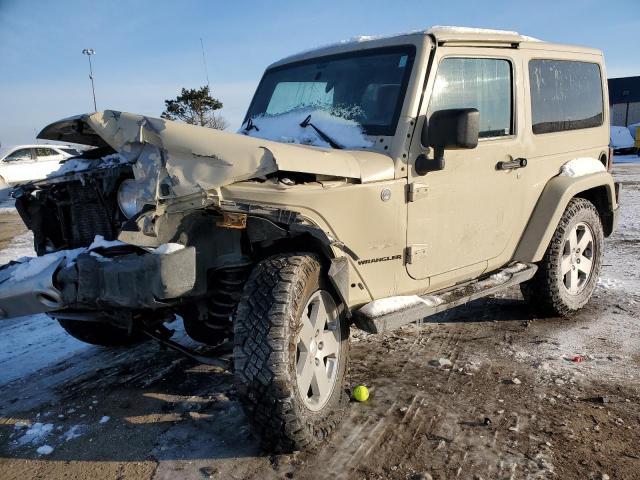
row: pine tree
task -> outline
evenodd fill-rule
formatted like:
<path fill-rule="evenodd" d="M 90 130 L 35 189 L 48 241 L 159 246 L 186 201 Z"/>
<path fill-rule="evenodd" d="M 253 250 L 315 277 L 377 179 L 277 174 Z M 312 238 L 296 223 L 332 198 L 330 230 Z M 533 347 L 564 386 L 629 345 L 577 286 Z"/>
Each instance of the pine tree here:
<path fill-rule="evenodd" d="M 188 89 L 182 88 L 181 93 L 174 99 L 165 100 L 165 109 L 161 115 L 162 118 L 172 120 L 178 120 L 192 125 L 196 125 L 223 130 L 229 125 L 226 121 L 217 111 L 221 109 L 223 105 L 219 100 L 211 96 L 208 86 L 204 86 L 198 89 Z"/>

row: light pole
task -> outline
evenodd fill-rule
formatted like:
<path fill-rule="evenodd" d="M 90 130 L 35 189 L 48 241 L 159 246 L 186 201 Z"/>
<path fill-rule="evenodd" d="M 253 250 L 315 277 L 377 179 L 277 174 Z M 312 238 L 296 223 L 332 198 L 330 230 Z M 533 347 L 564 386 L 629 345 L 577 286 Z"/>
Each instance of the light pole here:
<path fill-rule="evenodd" d="M 93 77 L 92 68 L 91 56 L 95 54 L 94 50 L 90 48 L 86 49 L 83 49 L 82 53 L 88 56 L 90 71 L 90 75 L 89 77 L 91 81 L 92 90 L 94 107 L 94 111 L 97 111 L 96 101 L 95 94 L 94 81 Z"/>

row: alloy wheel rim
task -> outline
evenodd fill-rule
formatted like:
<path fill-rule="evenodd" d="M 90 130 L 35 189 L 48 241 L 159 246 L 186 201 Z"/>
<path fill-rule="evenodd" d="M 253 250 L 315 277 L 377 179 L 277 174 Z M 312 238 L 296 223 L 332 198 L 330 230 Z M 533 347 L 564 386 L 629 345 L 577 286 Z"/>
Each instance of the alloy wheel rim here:
<path fill-rule="evenodd" d="M 296 339 L 296 378 L 299 391 L 305 406 L 312 411 L 317 411 L 323 408 L 331 396 L 336 385 L 340 355 L 341 329 L 336 305 L 331 295 L 326 290 L 317 290 L 309 299 L 301 315 L 301 327 Z"/>
<path fill-rule="evenodd" d="M 561 262 L 561 272 L 563 285 L 567 292 L 572 295 L 577 295 L 581 293 L 588 283 L 593 269 L 594 253 L 594 235 L 589 225 L 581 221 L 571 229 L 565 240 Z"/>

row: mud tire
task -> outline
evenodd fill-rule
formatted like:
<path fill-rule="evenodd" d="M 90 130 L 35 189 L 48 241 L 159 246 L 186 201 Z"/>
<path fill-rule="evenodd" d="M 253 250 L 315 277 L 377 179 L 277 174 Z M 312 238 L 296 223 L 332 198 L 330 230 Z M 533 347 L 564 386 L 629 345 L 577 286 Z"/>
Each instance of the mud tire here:
<path fill-rule="evenodd" d="M 143 342 L 150 339 L 141 332 L 133 332 L 130 336 L 127 331 L 106 323 L 91 322 L 71 320 L 58 320 L 59 323 L 68 334 L 85 343 L 99 346 L 110 347 L 129 347 Z"/>
<path fill-rule="evenodd" d="M 296 338 L 302 324 L 301 315 L 311 296 L 319 290 L 326 290 L 336 298 L 327 280 L 319 258 L 315 255 L 302 253 L 276 255 L 261 262 L 255 267 L 244 288 L 235 323 L 234 348 L 236 383 L 239 397 L 249 420 L 266 450 L 277 452 L 288 452 L 309 448 L 320 443 L 334 430 L 345 413 L 349 402 L 349 395 L 344 385 L 347 368 L 349 344 L 349 328 L 343 311 L 339 317 L 338 323 L 340 330 L 339 357 L 335 383 L 326 403 L 320 410 L 314 411 L 306 407 L 299 390 L 296 375 Z"/>
<path fill-rule="evenodd" d="M 543 258 L 538 264 L 538 270 L 532 279 L 522 284 L 521 289 L 524 298 L 538 314 L 546 316 L 554 316 L 569 317 L 573 315 L 589 301 L 596 287 L 602 264 L 604 241 L 604 235 L 600 216 L 594 205 L 586 199 L 578 198 L 572 198 L 561 218 Z M 593 244 L 592 265 L 590 275 L 584 286 L 578 294 L 570 294 L 564 285 L 564 277 L 561 272 L 561 265 L 565 243 L 570 232 L 580 223 L 586 224 L 590 228 L 593 238 Z"/>

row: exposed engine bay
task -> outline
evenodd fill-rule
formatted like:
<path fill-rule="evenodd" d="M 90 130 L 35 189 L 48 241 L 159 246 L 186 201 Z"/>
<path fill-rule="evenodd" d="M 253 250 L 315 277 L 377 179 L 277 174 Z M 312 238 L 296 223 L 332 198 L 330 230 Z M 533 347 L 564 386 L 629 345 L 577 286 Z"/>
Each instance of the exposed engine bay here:
<path fill-rule="evenodd" d="M 130 165 L 123 164 L 105 168 L 93 168 L 32 183 L 18 187 L 14 192 L 16 207 L 25 224 L 34 233 L 34 246 L 37 254 L 42 255 L 55 251 L 89 246 L 97 234 L 108 240 L 115 240 L 127 218 L 118 206 L 117 197 L 118 188 L 125 179 L 134 178 Z M 84 153 L 81 159 L 94 160 L 99 163 L 100 159 L 115 152 L 108 148 L 98 148 Z"/>

